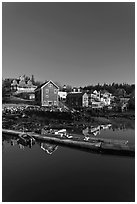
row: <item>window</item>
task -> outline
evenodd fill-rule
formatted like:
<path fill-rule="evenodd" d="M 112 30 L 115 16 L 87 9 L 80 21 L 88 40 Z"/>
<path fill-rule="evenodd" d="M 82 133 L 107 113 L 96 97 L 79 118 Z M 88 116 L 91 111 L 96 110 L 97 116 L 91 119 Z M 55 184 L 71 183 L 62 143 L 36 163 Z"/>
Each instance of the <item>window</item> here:
<path fill-rule="evenodd" d="M 49 93 L 49 89 L 46 89 L 46 93 Z"/>
<path fill-rule="evenodd" d="M 51 105 L 54 103 L 52 101 L 48 101 L 48 104 Z"/>
<path fill-rule="evenodd" d="M 87 98 L 84 98 L 84 101 L 87 101 Z"/>
<path fill-rule="evenodd" d="M 56 94 L 57 93 L 57 89 L 54 89 L 54 93 Z"/>
<path fill-rule="evenodd" d="M 54 86 L 50 83 L 47 85 L 50 87 Z"/>

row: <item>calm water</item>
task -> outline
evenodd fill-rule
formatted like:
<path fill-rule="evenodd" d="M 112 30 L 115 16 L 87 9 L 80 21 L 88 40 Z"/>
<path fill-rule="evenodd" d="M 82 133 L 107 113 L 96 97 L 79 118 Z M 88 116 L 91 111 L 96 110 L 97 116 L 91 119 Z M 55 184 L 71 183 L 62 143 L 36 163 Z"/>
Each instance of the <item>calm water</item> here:
<path fill-rule="evenodd" d="M 2 189 L 3 201 L 20 202 L 30 201 L 33 202 L 51 202 L 67 201 L 70 202 L 82 202 L 86 201 L 97 202 L 113 201 L 115 202 L 120 201 L 126 202 L 134 201 L 135 193 L 135 174 L 134 157 L 115 156 L 95 154 L 70 148 L 52 145 L 36 143 L 32 148 L 26 147 L 23 150 L 23 146 L 16 144 L 16 141 L 10 138 L 3 137 L 3 165 L 2 178 L 3 187 Z M 108 137 L 124 139 L 128 139 L 130 143 L 134 143 L 134 136 L 135 132 L 134 128 L 118 129 L 113 130 L 113 127 L 106 129 L 101 129 L 99 134 L 95 137 Z"/>

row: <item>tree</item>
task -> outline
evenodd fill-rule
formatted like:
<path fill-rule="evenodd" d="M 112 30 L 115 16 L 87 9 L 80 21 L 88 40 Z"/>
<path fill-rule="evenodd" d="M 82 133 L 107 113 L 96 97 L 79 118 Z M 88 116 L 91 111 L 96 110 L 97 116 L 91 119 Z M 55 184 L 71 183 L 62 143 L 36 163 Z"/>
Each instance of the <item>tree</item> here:
<path fill-rule="evenodd" d="M 116 96 L 121 97 L 119 96 L 124 97 L 126 95 L 126 91 L 122 88 L 118 88 L 115 93 Z"/>
<path fill-rule="evenodd" d="M 11 94 L 11 83 L 12 79 L 6 79 L 2 81 L 2 96 L 3 98 L 10 94 Z"/>
<path fill-rule="evenodd" d="M 33 76 L 32 74 L 31 78 L 32 84 L 35 84 L 34 74 Z"/>
<path fill-rule="evenodd" d="M 129 109 L 135 110 L 135 90 L 133 90 L 130 96 L 130 99 L 128 103 L 129 107 Z"/>
<path fill-rule="evenodd" d="M 72 86 L 70 85 L 66 85 L 66 92 L 71 92 L 72 90 Z"/>
<path fill-rule="evenodd" d="M 129 107 L 129 109 L 134 110 L 135 110 L 135 98 L 133 97 L 131 98 L 130 99 L 128 103 Z"/>

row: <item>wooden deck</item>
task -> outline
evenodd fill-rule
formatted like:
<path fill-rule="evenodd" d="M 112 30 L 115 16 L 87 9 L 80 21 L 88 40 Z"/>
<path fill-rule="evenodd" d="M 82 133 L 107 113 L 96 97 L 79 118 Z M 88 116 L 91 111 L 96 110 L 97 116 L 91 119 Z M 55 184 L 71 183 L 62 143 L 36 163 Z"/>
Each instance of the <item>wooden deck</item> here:
<path fill-rule="evenodd" d="M 36 141 L 47 142 L 65 146 L 72 147 L 80 149 L 85 149 L 92 152 L 104 154 L 113 154 L 127 156 L 135 156 L 135 148 L 134 146 L 130 146 L 128 145 L 128 141 L 124 140 L 116 140 L 110 139 L 96 138 L 92 137 L 91 136 L 90 141 L 74 140 L 72 137 L 71 139 L 60 137 L 60 135 L 49 134 L 49 133 L 45 135 L 42 135 L 30 132 L 24 132 L 27 134 L 33 137 Z M 19 135 L 24 134 L 23 132 L 17 131 L 12 130 L 2 129 L 2 133 L 11 136 L 15 136 L 18 138 Z"/>

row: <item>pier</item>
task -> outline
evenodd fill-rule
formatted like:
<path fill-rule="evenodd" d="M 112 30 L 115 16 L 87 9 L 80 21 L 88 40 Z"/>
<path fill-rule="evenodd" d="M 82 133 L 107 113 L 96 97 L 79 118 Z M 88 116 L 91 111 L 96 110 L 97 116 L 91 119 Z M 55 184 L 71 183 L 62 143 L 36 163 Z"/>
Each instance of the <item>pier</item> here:
<path fill-rule="evenodd" d="M 48 134 L 43 135 L 31 132 L 23 132 L 5 129 L 2 129 L 2 133 L 6 135 L 12 136 L 19 137 L 19 135 L 27 134 L 29 136 L 33 137 L 36 141 L 43 142 L 53 143 L 59 145 L 71 147 L 79 149 L 81 149 L 93 152 L 95 153 L 106 154 L 120 155 L 127 156 L 135 156 L 135 147 L 128 144 L 128 141 L 124 140 L 120 140 L 106 139 L 100 138 L 90 137 L 90 141 L 75 140 L 75 138 L 73 139 L 63 138 L 63 137 L 61 138 L 59 134 L 57 135 L 48 133 Z"/>

